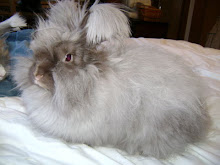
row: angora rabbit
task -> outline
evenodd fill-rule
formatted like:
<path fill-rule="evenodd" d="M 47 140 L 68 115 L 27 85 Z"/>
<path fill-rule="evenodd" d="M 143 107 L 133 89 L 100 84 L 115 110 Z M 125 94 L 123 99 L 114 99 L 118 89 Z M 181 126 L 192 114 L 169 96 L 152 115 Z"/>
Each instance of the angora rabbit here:
<path fill-rule="evenodd" d="M 186 66 L 181 58 L 177 56 L 164 51 L 153 45 L 139 46 L 129 46 L 123 45 L 123 39 L 129 37 L 130 31 L 127 18 L 114 4 L 95 4 L 87 10 L 87 3 L 82 6 L 73 1 L 65 0 L 53 5 L 48 15 L 48 20 L 39 20 L 39 24 L 31 43 L 31 48 L 34 53 L 33 58 L 23 58 L 19 60 L 14 71 L 14 78 L 22 91 L 22 97 L 30 119 L 35 127 L 48 134 L 74 143 L 83 143 L 93 146 L 113 146 L 124 150 L 131 154 L 141 154 L 145 156 L 153 156 L 157 158 L 166 158 L 171 155 L 181 153 L 187 144 L 196 142 L 206 136 L 209 123 L 209 118 L 203 103 L 203 88 L 202 81 Z M 110 48 L 102 44 L 102 40 L 111 43 L 112 47 Z"/>

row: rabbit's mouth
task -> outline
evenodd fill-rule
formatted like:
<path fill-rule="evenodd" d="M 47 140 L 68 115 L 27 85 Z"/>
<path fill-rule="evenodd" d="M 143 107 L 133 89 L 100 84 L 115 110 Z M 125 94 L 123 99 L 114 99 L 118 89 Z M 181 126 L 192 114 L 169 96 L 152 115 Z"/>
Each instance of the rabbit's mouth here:
<path fill-rule="evenodd" d="M 52 91 L 54 87 L 54 84 L 52 76 L 48 73 L 47 73 L 43 75 L 34 75 L 33 83 L 36 85 L 38 85 L 38 86 L 47 90 Z"/>
<path fill-rule="evenodd" d="M 42 79 L 43 80 L 44 75 L 37 75 L 35 76 L 34 77 L 34 81 L 33 79 L 34 84 L 35 84 L 45 89 L 48 87 L 43 83 Z"/>

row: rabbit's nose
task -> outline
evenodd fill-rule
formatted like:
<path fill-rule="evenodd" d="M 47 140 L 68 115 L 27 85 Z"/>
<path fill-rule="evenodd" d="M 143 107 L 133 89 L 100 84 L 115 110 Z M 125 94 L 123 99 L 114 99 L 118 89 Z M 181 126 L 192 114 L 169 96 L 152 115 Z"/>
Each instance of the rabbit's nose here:
<path fill-rule="evenodd" d="M 40 81 L 44 76 L 44 71 L 40 65 L 38 64 L 36 64 L 34 68 L 32 74 L 33 72 L 33 77 L 34 81 Z"/>
<path fill-rule="evenodd" d="M 34 74 L 34 77 L 33 82 L 38 85 L 39 85 L 42 80 L 43 76 L 42 74 Z"/>
<path fill-rule="evenodd" d="M 35 75 L 35 80 L 39 81 L 39 80 L 43 78 L 43 75 Z"/>

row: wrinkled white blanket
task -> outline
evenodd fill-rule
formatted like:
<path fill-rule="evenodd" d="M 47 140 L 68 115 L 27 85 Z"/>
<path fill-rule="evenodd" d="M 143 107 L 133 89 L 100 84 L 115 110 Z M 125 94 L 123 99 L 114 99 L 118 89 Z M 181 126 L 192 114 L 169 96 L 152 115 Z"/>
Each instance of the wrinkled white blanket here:
<path fill-rule="evenodd" d="M 165 160 L 158 160 L 151 157 L 131 156 L 117 149 L 104 147 L 94 147 L 94 148 L 81 144 L 66 144 L 65 142 L 45 136 L 32 130 L 28 121 L 21 98 L 17 97 L 10 97 L 0 98 L 0 165 L 18 164 L 25 165 L 84 165 L 92 165 L 96 164 L 105 165 L 118 165 L 149 164 L 156 165 L 167 164 L 187 165 L 220 164 L 220 50 L 205 48 L 198 45 L 183 41 L 179 41 L 160 39 L 148 39 L 141 38 L 137 39 L 129 39 L 126 44 L 135 44 L 139 45 L 153 43 L 185 58 L 195 71 L 205 79 L 210 88 L 210 92 L 207 99 L 208 109 L 213 120 L 213 125 L 207 140 L 200 143 L 189 146 L 184 154 Z"/>

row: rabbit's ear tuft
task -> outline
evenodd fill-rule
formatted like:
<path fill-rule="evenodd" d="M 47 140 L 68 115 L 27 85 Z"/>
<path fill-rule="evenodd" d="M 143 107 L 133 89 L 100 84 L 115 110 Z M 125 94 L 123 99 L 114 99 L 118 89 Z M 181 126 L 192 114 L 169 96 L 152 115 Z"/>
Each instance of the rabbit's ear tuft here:
<path fill-rule="evenodd" d="M 108 41 L 113 39 L 117 39 L 126 38 L 130 36 L 130 28 L 128 19 L 125 15 L 119 8 L 117 5 L 113 4 L 99 4 L 95 3 L 89 10 L 88 19 L 87 17 L 85 27 L 86 34 L 86 38 L 87 44 L 98 44 L 102 42 L 103 41 Z"/>

